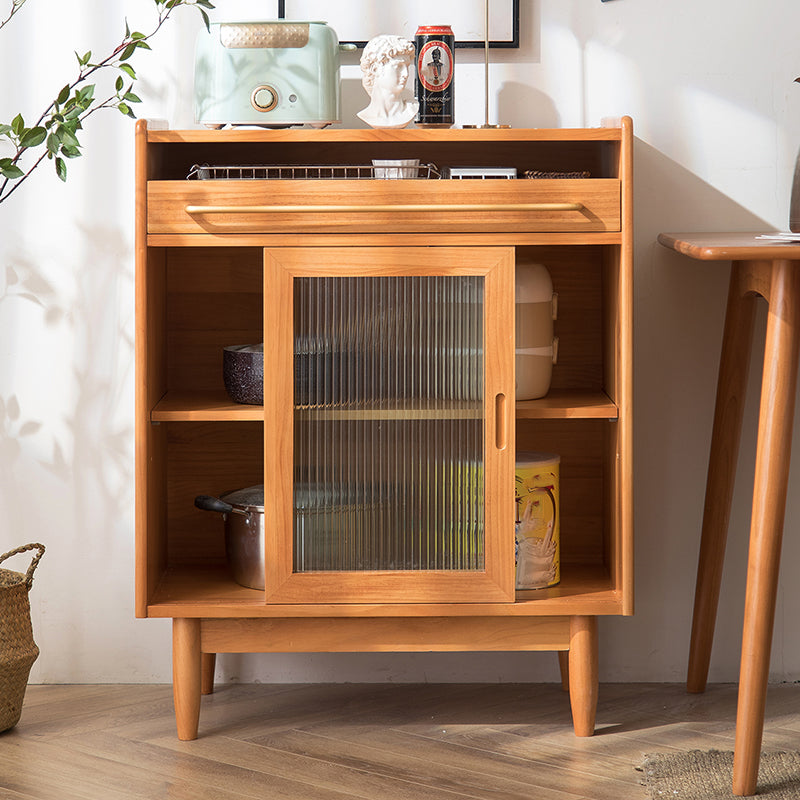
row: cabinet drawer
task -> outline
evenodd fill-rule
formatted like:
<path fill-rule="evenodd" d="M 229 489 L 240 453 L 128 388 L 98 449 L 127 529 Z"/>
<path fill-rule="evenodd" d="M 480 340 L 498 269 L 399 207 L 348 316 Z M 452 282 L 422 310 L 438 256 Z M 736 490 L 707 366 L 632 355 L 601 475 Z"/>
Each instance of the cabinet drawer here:
<path fill-rule="evenodd" d="M 470 232 L 620 231 L 620 181 L 616 179 L 544 180 L 426 180 L 208 181 L 152 181 L 148 183 L 147 209 L 148 232 L 152 234 L 191 233 L 248 233 L 393 232 L 397 233 Z"/>

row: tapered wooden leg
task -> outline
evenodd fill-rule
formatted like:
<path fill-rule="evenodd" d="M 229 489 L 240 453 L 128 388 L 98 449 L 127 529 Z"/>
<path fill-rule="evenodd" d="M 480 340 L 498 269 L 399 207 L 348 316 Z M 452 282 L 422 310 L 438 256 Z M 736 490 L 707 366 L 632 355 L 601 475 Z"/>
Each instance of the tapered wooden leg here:
<path fill-rule="evenodd" d="M 201 653 L 201 694 L 204 695 L 212 694 L 214 689 L 214 678 L 216 659 L 216 653 Z"/>
<path fill-rule="evenodd" d="M 784 517 L 789 472 L 800 337 L 800 266 L 781 260 L 773 265 L 768 315 L 758 435 L 742 649 L 733 777 L 733 793 L 739 795 L 755 794 L 760 756 Z"/>
<path fill-rule="evenodd" d="M 557 651 L 561 681 L 562 690 L 569 692 L 569 651 Z"/>
<path fill-rule="evenodd" d="M 572 616 L 570 620 L 569 681 L 570 699 L 575 735 L 581 737 L 591 736 L 594 732 L 598 693 L 598 649 L 597 618 L 592 616 Z"/>
<path fill-rule="evenodd" d="M 755 296 L 746 293 L 743 263 L 735 263 L 732 268 L 718 380 L 696 585 L 686 689 L 691 692 L 705 691 L 712 647 L 739 447 L 754 325 Z"/>
<path fill-rule="evenodd" d="M 173 622 L 173 689 L 176 720 L 178 738 L 185 741 L 197 738 L 199 721 L 201 684 L 200 620 L 196 619 L 176 618 Z"/>

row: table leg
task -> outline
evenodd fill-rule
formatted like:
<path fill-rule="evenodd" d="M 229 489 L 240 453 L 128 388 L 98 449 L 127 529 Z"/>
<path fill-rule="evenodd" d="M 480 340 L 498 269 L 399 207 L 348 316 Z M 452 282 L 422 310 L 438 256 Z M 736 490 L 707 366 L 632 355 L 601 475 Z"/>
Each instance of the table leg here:
<path fill-rule="evenodd" d="M 562 690 L 568 692 L 569 692 L 569 651 L 558 651 L 558 659 Z"/>
<path fill-rule="evenodd" d="M 733 793 L 739 795 L 753 795 L 756 789 L 763 725 L 789 469 L 800 339 L 800 266 L 787 261 L 775 261 L 772 270 L 759 422 L 743 634 L 733 776 Z"/>
<path fill-rule="evenodd" d="M 201 694 L 205 695 L 212 694 L 214 690 L 214 683 L 216 660 L 216 653 L 201 653 Z"/>
<path fill-rule="evenodd" d="M 597 618 L 593 616 L 571 616 L 570 621 L 570 645 L 568 661 L 568 674 L 570 697 L 575 735 L 581 737 L 592 736 L 594 732 L 598 694 L 598 647 Z"/>
<path fill-rule="evenodd" d="M 173 692 L 178 739 L 186 741 L 197 738 L 200 708 L 201 684 L 200 619 L 176 618 L 173 621 Z"/>
<path fill-rule="evenodd" d="M 756 296 L 747 292 L 745 269 L 743 262 L 736 262 L 732 265 L 721 354 L 698 565 L 686 689 L 691 692 L 705 691 L 710 660 L 736 469 L 753 336 Z"/>

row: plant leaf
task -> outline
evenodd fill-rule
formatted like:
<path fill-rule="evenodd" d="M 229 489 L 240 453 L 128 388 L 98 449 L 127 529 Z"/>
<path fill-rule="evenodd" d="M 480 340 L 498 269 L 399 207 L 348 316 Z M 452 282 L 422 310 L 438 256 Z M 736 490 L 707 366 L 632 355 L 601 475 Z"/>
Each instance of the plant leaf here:
<path fill-rule="evenodd" d="M 136 74 L 134 68 L 130 64 L 126 63 L 119 64 L 119 69 L 123 71 L 133 79 L 136 80 Z"/>
<path fill-rule="evenodd" d="M 77 100 L 79 104 L 86 104 L 93 99 L 95 88 L 95 84 L 89 84 L 79 90 L 77 94 Z"/>
<path fill-rule="evenodd" d="M 42 143 L 47 138 L 47 130 L 43 127 L 35 127 L 25 131 L 20 140 L 20 147 L 27 148 L 35 147 Z"/>
<path fill-rule="evenodd" d="M 13 164 L 9 166 L 0 166 L 0 172 L 4 177 L 12 180 L 17 179 L 22 177 L 24 173 L 20 168 Z"/>
<path fill-rule="evenodd" d="M 80 144 L 74 133 L 65 125 L 60 125 L 57 130 L 57 132 L 63 144 L 69 147 L 78 147 Z"/>
<path fill-rule="evenodd" d="M 66 182 L 67 178 L 67 168 L 65 162 L 60 158 L 55 158 L 55 166 L 56 172 L 58 176 L 62 181 Z"/>
<path fill-rule="evenodd" d="M 11 129 L 14 134 L 18 136 L 23 132 L 24 128 L 24 121 L 22 116 L 19 114 L 11 121 Z"/>

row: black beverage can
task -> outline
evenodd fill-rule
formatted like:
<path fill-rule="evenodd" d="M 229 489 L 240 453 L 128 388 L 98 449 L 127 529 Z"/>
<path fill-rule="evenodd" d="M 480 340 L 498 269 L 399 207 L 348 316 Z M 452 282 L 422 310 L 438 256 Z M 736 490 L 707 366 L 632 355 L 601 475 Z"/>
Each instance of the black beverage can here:
<path fill-rule="evenodd" d="M 416 69 L 416 87 L 419 106 L 416 123 L 423 127 L 451 127 L 454 123 L 454 37 L 451 27 L 446 25 L 420 26 L 415 35 Z"/>

